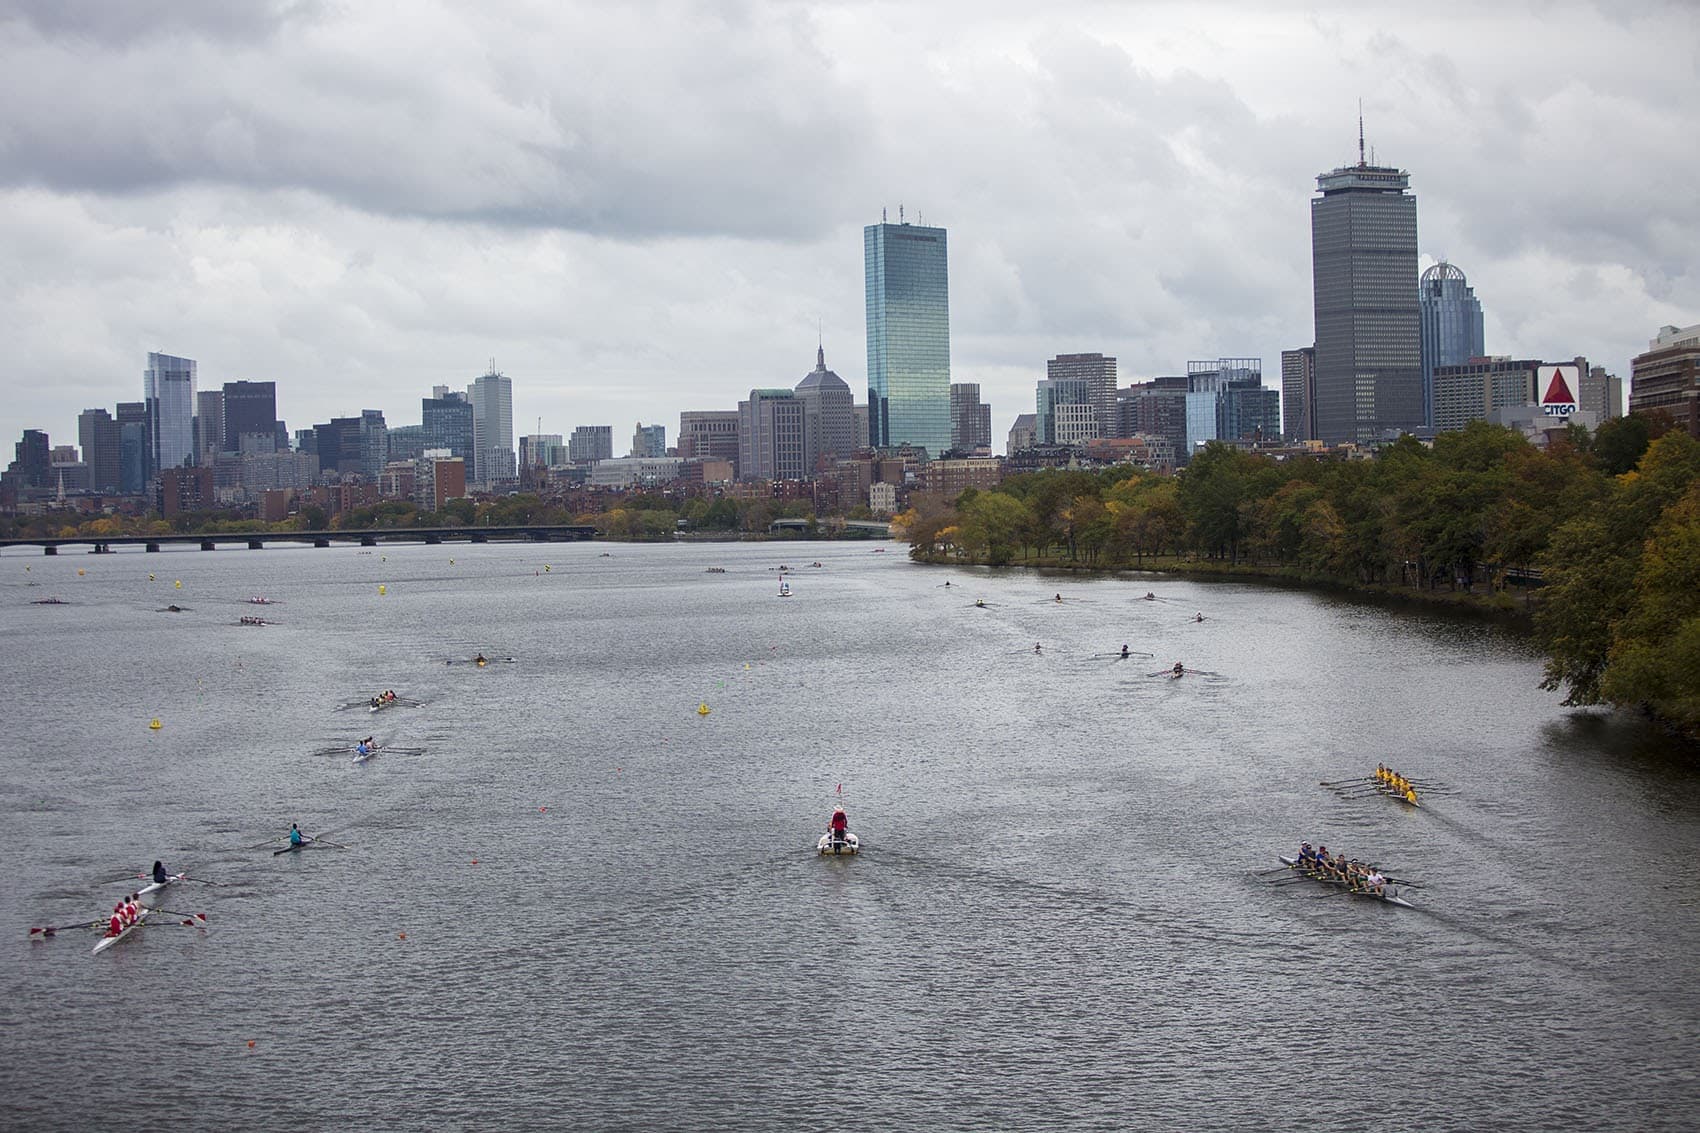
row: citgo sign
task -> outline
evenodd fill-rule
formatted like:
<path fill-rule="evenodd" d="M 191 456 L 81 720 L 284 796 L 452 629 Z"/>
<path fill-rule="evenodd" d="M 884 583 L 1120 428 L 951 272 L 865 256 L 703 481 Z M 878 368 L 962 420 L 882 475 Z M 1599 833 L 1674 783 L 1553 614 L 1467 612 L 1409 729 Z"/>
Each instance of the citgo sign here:
<path fill-rule="evenodd" d="M 1577 408 L 1577 392 L 1579 388 L 1579 368 L 1576 364 L 1540 365 L 1537 370 L 1536 388 L 1540 393 L 1540 406 L 1546 415 L 1552 417 L 1569 417 Z"/>

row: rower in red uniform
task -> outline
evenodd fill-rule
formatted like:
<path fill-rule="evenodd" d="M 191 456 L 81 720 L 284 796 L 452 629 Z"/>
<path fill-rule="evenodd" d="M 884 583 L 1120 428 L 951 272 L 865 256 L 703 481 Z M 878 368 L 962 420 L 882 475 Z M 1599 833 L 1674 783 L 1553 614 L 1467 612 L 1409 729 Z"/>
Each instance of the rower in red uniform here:
<path fill-rule="evenodd" d="M 124 930 L 123 908 L 122 903 L 116 906 L 110 919 L 109 928 L 106 935 L 115 937 Z"/>

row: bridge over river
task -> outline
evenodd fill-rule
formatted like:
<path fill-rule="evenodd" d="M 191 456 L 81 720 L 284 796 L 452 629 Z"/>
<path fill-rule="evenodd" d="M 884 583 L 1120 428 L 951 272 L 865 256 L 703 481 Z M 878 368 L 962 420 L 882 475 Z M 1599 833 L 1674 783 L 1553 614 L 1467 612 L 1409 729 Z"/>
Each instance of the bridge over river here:
<path fill-rule="evenodd" d="M 111 553 L 122 546 L 140 546 L 149 552 L 158 552 L 166 544 L 192 544 L 210 552 L 222 544 L 244 544 L 252 550 L 274 543 L 310 544 L 316 547 L 328 547 L 335 543 L 352 543 L 371 548 L 383 543 L 420 543 L 431 545 L 452 542 L 485 543 L 495 541 L 553 542 L 590 540 L 597 532 L 592 525 L 533 524 L 525 525 L 351 529 L 281 532 L 243 532 L 109 536 L 41 537 L 0 539 L 0 549 L 21 546 L 41 546 L 47 556 L 57 555 L 61 547 L 87 547 L 94 554 Z"/>

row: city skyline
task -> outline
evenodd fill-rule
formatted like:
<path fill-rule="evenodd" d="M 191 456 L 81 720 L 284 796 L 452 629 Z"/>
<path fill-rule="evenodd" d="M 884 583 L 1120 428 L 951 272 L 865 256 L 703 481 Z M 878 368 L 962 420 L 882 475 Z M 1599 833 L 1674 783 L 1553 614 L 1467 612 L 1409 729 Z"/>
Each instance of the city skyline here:
<path fill-rule="evenodd" d="M 859 230 L 887 209 L 951 231 L 951 381 L 979 383 L 1001 438 L 1056 354 L 1097 351 L 1120 359 L 1122 383 L 1179 371 L 1190 357 L 1277 356 L 1312 342 L 1307 203 L 1315 172 L 1353 160 L 1359 96 L 1375 161 L 1408 170 L 1422 209 L 1419 269 L 1444 258 L 1464 266 L 1487 311 L 1486 350 L 1516 357 L 1586 357 L 1621 375 L 1659 326 L 1700 319 L 1700 230 L 1683 191 L 1700 161 L 1675 145 L 1693 76 L 1694 21 L 1677 5 L 1650 3 L 1605 12 L 1577 3 L 1468 13 L 1401 12 L 1396 28 L 1352 6 L 1251 13 L 1214 5 L 1132 12 L 1082 5 L 1040 15 L 1000 10 L 751 5 L 737 27 L 698 11 L 655 33 L 637 14 L 601 10 L 461 12 L 425 5 L 408 24 L 409 57 L 365 77 L 393 97 L 367 100 L 347 64 L 400 34 L 385 15 L 279 7 L 79 24 L 79 9 L 17 8 L 8 13 L 4 240 L 19 269 L 1 283 L 17 370 L 0 429 L 73 439 L 81 411 L 138 399 L 137 361 L 155 349 L 196 359 L 203 390 L 242 380 L 278 383 L 278 412 L 296 429 L 377 406 L 405 426 L 411 402 L 438 383 L 461 389 L 492 354 L 514 380 L 514 421 L 565 434 L 581 423 L 675 422 L 680 411 L 734 406 L 752 389 L 794 382 L 796 357 L 820 336 L 860 401 L 866 386 Z M 540 60 L 585 33 L 609 45 L 594 75 L 559 76 Z M 485 53 L 473 67 L 450 66 L 470 41 Z M 314 100 L 291 98 L 330 70 Z M 180 75 L 183 48 L 205 64 Z M 467 178 L 468 164 L 508 173 Z"/>

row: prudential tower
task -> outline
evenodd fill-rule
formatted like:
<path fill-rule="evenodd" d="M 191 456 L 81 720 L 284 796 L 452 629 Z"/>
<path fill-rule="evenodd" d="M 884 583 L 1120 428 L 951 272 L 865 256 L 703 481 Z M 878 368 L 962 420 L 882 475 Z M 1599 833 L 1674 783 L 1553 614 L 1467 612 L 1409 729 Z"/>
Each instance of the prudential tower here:
<path fill-rule="evenodd" d="M 1414 430 L 1425 424 L 1418 291 L 1417 210 L 1407 171 L 1366 162 L 1360 121 L 1359 162 L 1317 176 L 1320 196 L 1311 200 L 1315 337 L 1315 419 L 1318 438 L 1328 443 L 1372 441 L 1393 432 Z"/>

